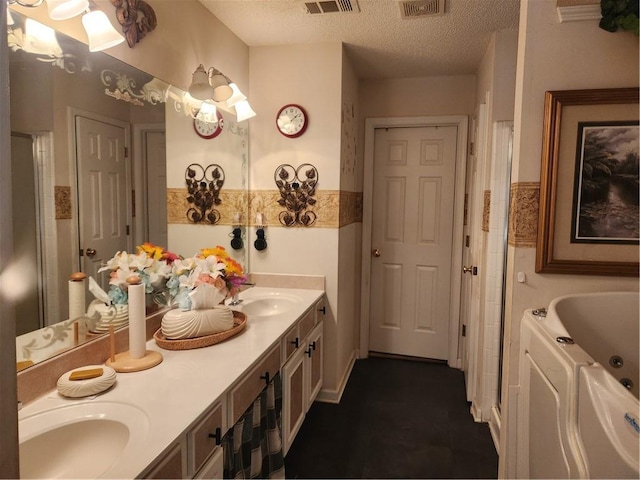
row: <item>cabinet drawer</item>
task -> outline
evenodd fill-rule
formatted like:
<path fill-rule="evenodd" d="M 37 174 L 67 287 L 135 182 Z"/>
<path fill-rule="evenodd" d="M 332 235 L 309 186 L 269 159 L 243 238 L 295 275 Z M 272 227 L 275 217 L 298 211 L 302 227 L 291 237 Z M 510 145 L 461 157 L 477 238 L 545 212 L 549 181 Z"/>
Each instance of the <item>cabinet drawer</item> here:
<path fill-rule="evenodd" d="M 305 339 L 314 326 L 316 321 L 315 310 L 313 307 L 310 311 L 308 311 L 299 323 L 299 331 L 301 340 Z"/>
<path fill-rule="evenodd" d="M 156 479 L 169 479 L 182 478 L 184 477 L 183 468 L 183 449 L 181 443 L 175 444 L 168 450 L 163 459 L 158 462 L 143 478 Z"/>
<path fill-rule="evenodd" d="M 222 405 L 218 404 L 211 409 L 202 419 L 201 421 L 192 428 L 188 434 L 189 468 L 189 472 L 197 472 L 207 460 L 212 453 L 219 447 L 221 439 L 224 434 L 223 423 L 223 412 Z"/>
<path fill-rule="evenodd" d="M 229 425 L 234 425 L 237 421 L 258 396 L 266 385 L 265 374 L 269 374 L 269 379 L 273 378 L 279 370 L 280 366 L 280 344 L 271 350 L 250 372 L 242 378 L 236 386 L 232 388 L 229 401 L 230 411 L 230 420 Z"/>
<path fill-rule="evenodd" d="M 302 342 L 302 338 L 300 337 L 299 330 L 297 325 L 286 333 L 282 341 L 282 363 L 284 364 L 296 350 Z"/>

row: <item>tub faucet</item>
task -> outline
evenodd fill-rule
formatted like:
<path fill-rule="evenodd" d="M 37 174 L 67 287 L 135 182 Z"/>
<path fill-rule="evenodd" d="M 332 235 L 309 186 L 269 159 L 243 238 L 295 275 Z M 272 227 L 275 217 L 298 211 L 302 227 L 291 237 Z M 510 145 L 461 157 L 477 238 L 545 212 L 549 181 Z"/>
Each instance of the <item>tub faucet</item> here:
<path fill-rule="evenodd" d="M 235 306 L 240 304 L 243 300 L 239 298 L 239 294 L 243 291 L 251 287 L 255 286 L 255 283 L 248 283 L 248 282 L 243 284 L 238 288 L 237 292 L 233 295 L 231 300 L 228 305 Z"/>

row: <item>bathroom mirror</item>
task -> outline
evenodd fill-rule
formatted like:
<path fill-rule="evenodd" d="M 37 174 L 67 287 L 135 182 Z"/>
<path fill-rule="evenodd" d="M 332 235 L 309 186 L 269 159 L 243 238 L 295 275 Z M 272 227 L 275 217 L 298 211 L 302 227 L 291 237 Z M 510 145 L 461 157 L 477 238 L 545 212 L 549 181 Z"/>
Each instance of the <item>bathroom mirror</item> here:
<path fill-rule="evenodd" d="M 235 117 L 222 112 L 226 126 L 219 137 L 205 142 L 193 129 L 193 120 L 181 106 L 181 90 L 102 52 L 90 53 L 86 45 L 10 10 L 8 29 L 10 89 L 14 258 L 10 270 L 13 300 L 16 306 L 17 362 L 28 366 L 77 345 L 68 313 L 68 280 L 73 272 L 84 271 L 108 289 L 108 279 L 96 271 L 117 251 L 135 252 L 137 245 L 148 241 L 184 256 L 192 256 L 198 248 L 222 245 L 230 250 L 232 224 L 246 218 L 246 195 L 237 192 L 246 192 L 248 137 L 247 127 L 235 123 Z M 234 192 L 229 210 L 238 214 L 233 222 L 227 219 L 215 225 L 192 225 L 186 216 L 183 166 L 172 166 L 172 156 L 179 157 L 175 163 L 216 163 L 225 171 L 225 186 Z M 117 192 L 106 214 L 97 214 L 101 188 Z M 116 151 L 125 166 L 117 173 L 103 167 L 102 159 L 112 157 Z M 233 256 L 246 267 L 246 249 L 233 250 Z M 126 219 L 121 228 L 113 222 L 113 218 Z M 86 303 L 94 299 L 87 291 Z"/>

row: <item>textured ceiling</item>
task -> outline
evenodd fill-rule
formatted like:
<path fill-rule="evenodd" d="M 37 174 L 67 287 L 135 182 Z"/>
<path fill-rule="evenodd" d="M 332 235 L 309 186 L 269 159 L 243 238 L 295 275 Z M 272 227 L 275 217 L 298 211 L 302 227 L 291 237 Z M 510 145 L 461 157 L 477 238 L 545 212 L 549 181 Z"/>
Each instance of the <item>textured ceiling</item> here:
<path fill-rule="evenodd" d="M 263 46 L 341 41 L 345 44 L 347 52 L 359 77 L 364 79 L 416 77 L 438 75 L 474 74 L 490 41 L 491 32 L 518 28 L 519 0 L 446 0 L 445 15 L 402 19 L 398 0 L 358 0 L 361 13 L 331 13 L 310 15 L 306 12 L 302 0 L 200 0 L 209 10 L 249 46 Z"/>

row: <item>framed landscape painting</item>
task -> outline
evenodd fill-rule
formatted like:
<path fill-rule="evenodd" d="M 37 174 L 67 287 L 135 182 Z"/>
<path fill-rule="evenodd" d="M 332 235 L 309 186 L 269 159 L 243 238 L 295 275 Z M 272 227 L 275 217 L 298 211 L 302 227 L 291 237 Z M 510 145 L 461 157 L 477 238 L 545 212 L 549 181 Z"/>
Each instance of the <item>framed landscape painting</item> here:
<path fill-rule="evenodd" d="M 540 202 L 536 256 L 536 271 L 540 273 L 556 273 L 625 276 L 639 276 L 640 217 L 639 202 L 639 155 L 638 88 L 586 90 L 550 91 L 545 94 L 544 132 L 541 171 Z"/>
<path fill-rule="evenodd" d="M 639 159 L 638 155 L 639 127 L 638 122 L 626 122 L 579 122 L 578 127 L 578 137 L 574 191 L 572 231 L 572 243 L 638 244 L 640 239 L 639 190 Z"/>

